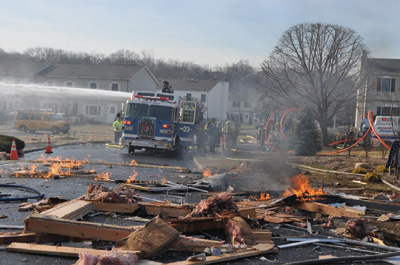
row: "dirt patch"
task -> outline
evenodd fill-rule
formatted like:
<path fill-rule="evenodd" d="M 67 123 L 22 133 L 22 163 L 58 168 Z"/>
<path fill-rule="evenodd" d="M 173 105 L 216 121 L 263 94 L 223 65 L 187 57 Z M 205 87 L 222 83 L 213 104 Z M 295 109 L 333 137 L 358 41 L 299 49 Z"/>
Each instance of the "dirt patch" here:
<path fill-rule="evenodd" d="M 385 165 L 386 159 L 381 158 L 369 157 L 364 157 L 352 155 L 350 156 L 302 156 L 296 157 L 297 161 L 301 164 L 319 168 L 345 172 L 351 172 L 354 168 L 356 163 L 363 163 L 367 165 L 370 170 L 374 170 L 377 166 L 381 165 Z"/>

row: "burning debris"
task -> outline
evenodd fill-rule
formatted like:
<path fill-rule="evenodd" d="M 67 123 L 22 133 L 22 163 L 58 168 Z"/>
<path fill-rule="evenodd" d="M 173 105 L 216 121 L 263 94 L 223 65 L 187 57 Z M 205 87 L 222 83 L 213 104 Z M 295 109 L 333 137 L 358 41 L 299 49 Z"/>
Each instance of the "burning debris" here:
<path fill-rule="evenodd" d="M 122 203 L 130 203 L 139 201 L 140 195 L 135 192 L 135 190 L 129 188 L 124 186 L 117 187 L 112 189 L 110 189 L 102 185 L 90 184 L 86 193 L 85 192 L 84 200 L 89 200 L 105 202 Z"/>
<path fill-rule="evenodd" d="M 323 192 L 322 187 L 315 189 L 310 185 L 309 180 L 304 174 L 299 174 L 291 179 L 290 182 L 292 183 L 293 187 L 288 189 L 283 193 L 283 197 L 288 197 L 294 194 L 299 199 L 309 200 L 313 197 L 317 197 L 322 195 L 326 195 L 328 193 Z"/>
<path fill-rule="evenodd" d="M 215 191 L 219 191 L 223 192 L 232 189 L 230 186 L 230 180 L 238 175 L 234 172 L 227 172 L 229 173 L 224 173 L 213 175 L 209 177 L 201 179 L 196 181 L 190 185 L 197 188 Z"/>
<path fill-rule="evenodd" d="M 224 215 L 238 214 L 238 208 L 235 202 L 233 201 L 232 194 L 228 192 L 223 192 L 213 196 L 212 196 L 207 199 L 200 202 L 190 215 L 184 218 L 191 217 L 200 217 L 198 216 L 208 217 Z"/>

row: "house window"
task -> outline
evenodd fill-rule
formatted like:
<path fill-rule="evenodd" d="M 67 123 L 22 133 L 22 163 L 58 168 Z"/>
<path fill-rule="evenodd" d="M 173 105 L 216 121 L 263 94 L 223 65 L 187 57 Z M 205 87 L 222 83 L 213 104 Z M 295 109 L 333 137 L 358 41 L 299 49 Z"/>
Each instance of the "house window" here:
<path fill-rule="evenodd" d="M 381 77 L 383 78 L 378 78 L 377 83 L 377 91 L 388 92 L 394 92 L 395 90 L 395 78 L 385 77 Z"/>
<path fill-rule="evenodd" d="M 86 105 L 85 108 L 85 115 L 90 116 L 100 116 L 101 114 L 101 106 L 95 105 Z"/>
<path fill-rule="evenodd" d="M 89 87 L 89 88 L 94 89 L 98 88 L 97 87 L 97 83 L 93 82 L 90 82 Z"/>
<path fill-rule="evenodd" d="M 201 102 L 206 102 L 206 94 L 201 94 Z"/>
<path fill-rule="evenodd" d="M 251 102 L 244 102 L 244 107 L 246 108 L 250 108 L 251 106 Z"/>
<path fill-rule="evenodd" d="M 239 107 L 239 102 L 237 101 L 233 101 L 232 103 L 232 107 Z"/>
<path fill-rule="evenodd" d="M 398 107 L 377 107 L 377 111 L 376 116 L 399 116 L 400 114 L 400 108 Z"/>
<path fill-rule="evenodd" d="M 73 87 L 73 82 L 69 81 L 66 82 L 66 87 Z"/>
<path fill-rule="evenodd" d="M 192 99 L 192 94 L 191 93 L 187 93 L 186 98 L 187 101 L 191 101 Z"/>
<path fill-rule="evenodd" d="M 111 90 L 114 91 L 119 91 L 119 84 L 117 83 L 112 83 L 111 86 Z"/>

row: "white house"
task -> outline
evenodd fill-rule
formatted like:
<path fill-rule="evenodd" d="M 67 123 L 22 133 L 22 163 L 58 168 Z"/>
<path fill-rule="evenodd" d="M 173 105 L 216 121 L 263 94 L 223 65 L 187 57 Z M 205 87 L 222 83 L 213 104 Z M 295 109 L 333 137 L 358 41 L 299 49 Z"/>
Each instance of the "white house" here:
<path fill-rule="evenodd" d="M 184 97 L 188 100 L 196 100 L 204 104 L 204 108 L 203 117 L 204 119 L 227 120 L 228 105 L 229 83 L 217 80 L 209 79 L 205 80 L 197 79 L 170 79 L 172 80 L 167 80 L 170 84 L 175 95 L 179 96 Z M 158 87 L 158 92 L 161 92 L 162 88 L 162 83 Z"/>
<path fill-rule="evenodd" d="M 375 116 L 400 116 L 400 89 L 395 79 L 400 79 L 400 59 L 365 58 L 362 63 L 362 67 L 368 77 L 363 87 L 357 92 L 357 101 L 355 125 L 358 129 L 366 113 L 372 111 Z"/>
<path fill-rule="evenodd" d="M 101 65 L 73 64 L 54 64 L 38 63 L 19 61 L 8 61 L 0 62 L 0 82 L 17 83 L 32 83 L 51 86 L 97 89 L 124 92 L 130 92 L 139 90 L 144 91 L 155 91 L 158 85 L 158 81 L 152 73 L 147 67 L 120 65 Z"/>

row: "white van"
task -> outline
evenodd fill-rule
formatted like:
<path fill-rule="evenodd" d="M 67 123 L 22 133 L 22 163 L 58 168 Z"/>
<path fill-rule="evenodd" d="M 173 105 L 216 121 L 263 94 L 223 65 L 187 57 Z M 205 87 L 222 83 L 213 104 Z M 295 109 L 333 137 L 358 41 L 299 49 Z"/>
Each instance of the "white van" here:
<path fill-rule="evenodd" d="M 381 138 L 387 140 L 393 140 L 397 138 L 397 134 L 399 133 L 399 117 L 397 116 L 376 116 L 374 123 L 374 128 L 379 136 Z M 377 138 L 373 132 L 372 133 L 373 138 Z"/>

